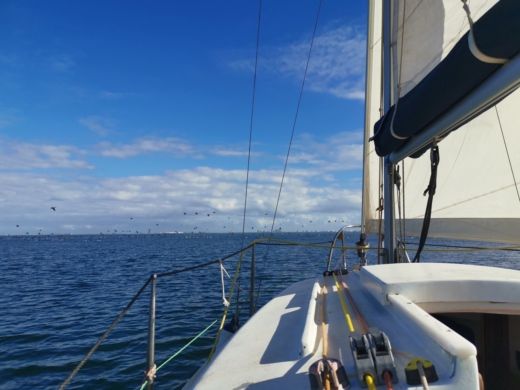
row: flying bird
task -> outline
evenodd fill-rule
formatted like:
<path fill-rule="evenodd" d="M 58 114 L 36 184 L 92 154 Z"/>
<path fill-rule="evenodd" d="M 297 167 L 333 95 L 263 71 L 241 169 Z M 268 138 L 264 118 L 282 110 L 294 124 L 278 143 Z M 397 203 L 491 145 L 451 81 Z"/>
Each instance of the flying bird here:
<path fill-rule="evenodd" d="M 56 211 L 56 207 L 55 206 L 51 206 L 50 208 L 52 211 Z"/>
<path fill-rule="evenodd" d="M 187 212 L 183 212 L 184 215 L 187 215 Z"/>

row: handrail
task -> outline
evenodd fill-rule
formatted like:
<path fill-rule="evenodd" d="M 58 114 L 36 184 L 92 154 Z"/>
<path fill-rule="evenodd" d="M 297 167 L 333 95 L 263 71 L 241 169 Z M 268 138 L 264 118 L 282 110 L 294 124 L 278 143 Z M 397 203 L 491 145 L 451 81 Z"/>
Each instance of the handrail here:
<path fill-rule="evenodd" d="M 239 250 L 223 257 L 193 266 L 183 268 L 175 270 L 157 273 L 152 273 L 143 285 L 116 317 L 112 322 L 105 332 L 103 332 L 96 342 L 76 366 L 65 380 L 59 385 L 59 390 L 64 390 L 71 382 L 81 369 L 115 328 L 118 324 L 128 312 L 133 305 L 151 282 L 155 283 L 158 278 L 166 277 L 206 267 L 213 264 L 221 262 L 246 251 L 256 244 L 254 240 L 253 242 Z M 148 373 L 153 373 L 153 346 L 148 345 Z M 155 317 L 155 310 L 150 310 L 149 341 L 155 341 L 151 334 L 152 330 L 156 322 L 151 320 L 152 316 Z M 151 303 L 155 301 L 155 288 L 152 288 Z"/>
<path fill-rule="evenodd" d="M 343 268 L 346 269 L 346 265 L 345 252 L 346 249 L 350 249 L 344 246 L 344 231 L 349 228 L 355 227 L 359 227 L 357 226 L 349 225 L 345 225 L 340 228 L 335 235 L 333 240 L 332 241 L 329 249 L 329 253 L 328 257 L 326 270 L 329 272 L 331 271 L 330 268 L 334 249 L 336 248 L 336 241 L 340 239 L 341 239 L 342 243 L 341 249 L 342 253 L 343 263 Z"/>
<path fill-rule="evenodd" d="M 101 344 L 108 336 L 127 313 L 132 306 L 142 293 L 151 281 L 151 276 L 132 298 L 122 311 L 118 314 L 111 324 L 107 329 L 98 339 L 92 348 L 88 351 L 86 355 L 63 382 L 59 388 L 61 390 L 66 388 L 84 365 L 98 348 Z"/>
<path fill-rule="evenodd" d="M 243 253 L 257 245 L 275 245 L 296 246 L 323 247 L 320 242 L 318 245 L 314 244 L 297 243 L 281 240 L 274 240 L 274 243 L 265 242 L 266 239 L 257 239 L 240 249 L 225 256 L 192 266 L 182 268 L 173 270 L 153 273 L 148 277 L 146 281 L 125 307 L 118 314 L 107 329 L 100 335 L 96 342 L 85 355 L 82 360 L 78 363 L 65 380 L 59 385 L 59 390 L 65 390 L 81 369 L 115 328 L 128 312 L 133 305 L 145 290 L 148 285 L 152 283 L 154 288 L 152 288 L 150 299 L 149 327 L 149 331 L 148 361 L 147 365 L 148 369 L 147 373 L 151 378 L 156 372 L 153 355 L 154 355 L 155 332 L 155 286 L 157 279 L 172 276 L 191 271 L 207 267 L 211 265 L 219 263 Z M 147 383 L 150 389 L 154 380 L 149 380 Z"/>

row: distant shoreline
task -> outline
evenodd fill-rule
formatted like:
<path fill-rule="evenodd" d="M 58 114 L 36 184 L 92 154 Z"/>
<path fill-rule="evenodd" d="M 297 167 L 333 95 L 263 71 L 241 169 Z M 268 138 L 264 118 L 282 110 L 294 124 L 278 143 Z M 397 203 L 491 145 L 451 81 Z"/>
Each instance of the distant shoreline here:
<path fill-rule="evenodd" d="M 42 237 L 79 236 L 153 236 L 163 236 L 198 235 L 204 234 L 213 235 L 241 235 L 241 232 L 209 232 L 199 231 L 197 232 L 166 232 L 150 233 L 146 232 L 140 233 L 51 233 L 43 234 L 45 233 L 37 234 L 0 234 L 0 237 Z M 272 233 L 273 235 L 296 234 L 323 234 L 327 233 L 334 234 L 336 230 L 331 230 L 329 231 L 286 231 L 282 232 L 278 231 Z M 262 231 L 260 232 L 246 232 L 245 235 L 260 235 L 264 234 L 269 235 L 270 231 Z M 350 232 L 354 233 L 359 232 L 359 230 L 353 230 Z"/>

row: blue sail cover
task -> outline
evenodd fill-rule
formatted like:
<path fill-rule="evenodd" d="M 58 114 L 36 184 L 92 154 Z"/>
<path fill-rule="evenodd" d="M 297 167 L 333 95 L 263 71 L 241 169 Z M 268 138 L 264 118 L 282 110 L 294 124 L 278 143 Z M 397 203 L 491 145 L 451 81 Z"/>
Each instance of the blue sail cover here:
<path fill-rule="evenodd" d="M 425 77 L 411 90 L 399 99 L 398 104 L 393 106 L 374 126 L 374 139 L 376 152 L 380 156 L 385 156 L 398 149 L 406 143 L 409 138 L 419 133 L 451 107 L 470 93 L 502 65 L 484 62 L 475 57 L 470 50 L 468 42 L 469 30 L 458 42 L 447 56 Z M 474 24 L 473 29 L 476 44 L 479 50 L 489 56 L 499 58 L 512 59 L 520 50 L 520 0 L 501 0 L 490 9 Z M 420 153 L 411 157 L 417 157 Z"/>

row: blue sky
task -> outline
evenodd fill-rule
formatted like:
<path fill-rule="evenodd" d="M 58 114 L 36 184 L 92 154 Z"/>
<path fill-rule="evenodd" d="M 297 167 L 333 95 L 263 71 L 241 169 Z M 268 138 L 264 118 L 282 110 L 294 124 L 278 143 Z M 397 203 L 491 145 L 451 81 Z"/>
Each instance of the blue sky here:
<path fill-rule="evenodd" d="M 136 232 L 194 231 L 238 231 L 241 227 L 258 2 L 254 1 L 153 1 L 4 1 L 0 2 L 0 194 L 0 234 Z M 366 17 L 366 2 L 325 0 L 323 6 L 310 67 L 276 226 L 286 230 L 336 230 L 342 223 L 359 223 Z M 251 168 L 251 185 L 247 226 L 249 232 L 270 225 L 318 2 L 264 0 L 261 30 Z"/>

